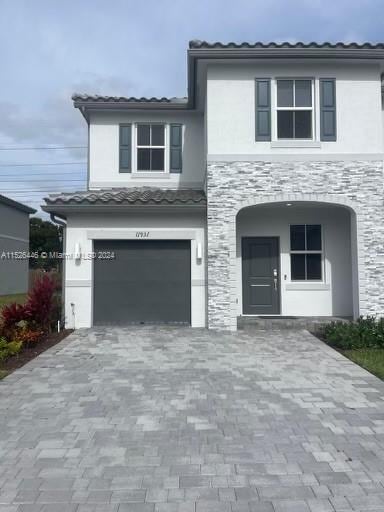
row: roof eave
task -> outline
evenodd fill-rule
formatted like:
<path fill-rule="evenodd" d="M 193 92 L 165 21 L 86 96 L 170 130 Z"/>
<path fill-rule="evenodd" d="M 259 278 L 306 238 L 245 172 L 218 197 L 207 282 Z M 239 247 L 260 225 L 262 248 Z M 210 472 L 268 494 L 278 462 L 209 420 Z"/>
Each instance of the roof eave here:
<path fill-rule="evenodd" d="M 121 100 L 117 101 L 109 100 L 110 101 L 74 98 L 74 107 L 79 109 L 89 123 L 89 112 L 101 110 L 116 111 L 182 111 L 196 109 L 196 83 L 197 62 L 201 59 L 279 59 L 283 58 L 298 59 L 324 59 L 331 60 L 335 59 L 358 60 L 384 60 L 384 48 L 370 47 L 331 47 L 327 46 L 321 47 L 280 47 L 276 46 L 250 47 L 209 47 L 204 46 L 200 47 L 190 47 L 187 52 L 188 68 L 188 99 L 182 102 L 142 101 L 127 101 Z"/>
<path fill-rule="evenodd" d="M 331 48 L 327 47 L 323 48 L 275 48 L 277 47 L 265 48 L 205 48 L 189 48 L 187 52 L 188 56 L 188 100 L 189 108 L 195 108 L 196 102 L 196 89 L 195 85 L 198 60 L 203 59 L 276 59 L 289 58 L 294 59 L 298 58 L 303 59 L 327 59 L 331 60 L 335 59 L 358 60 L 384 60 L 384 49 L 380 48 Z"/>
<path fill-rule="evenodd" d="M 120 212 L 128 210 L 140 210 L 142 209 L 146 211 L 157 210 L 168 210 L 183 209 L 183 211 L 192 210 L 194 211 L 199 210 L 206 210 L 206 203 L 199 203 L 175 204 L 156 204 L 152 203 L 132 204 L 65 204 L 62 203 L 58 204 L 49 204 L 40 206 L 42 210 L 48 213 L 52 213 L 63 216 L 68 213 L 82 213 L 93 212 L 91 213 L 100 212 Z"/>
<path fill-rule="evenodd" d="M 384 48 L 331 48 L 327 47 L 321 48 L 299 48 L 301 47 L 283 48 L 273 47 L 267 48 L 192 48 L 188 49 L 188 55 L 192 57 L 207 58 L 258 58 L 262 59 L 267 58 L 300 58 L 351 59 L 384 59 Z"/>
<path fill-rule="evenodd" d="M 172 103 L 138 102 L 128 102 L 118 101 L 114 102 L 110 101 L 100 101 L 78 100 L 73 100 L 74 107 L 79 109 L 88 122 L 89 118 L 88 113 L 91 111 L 105 110 L 112 111 L 119 111 L 123 110 L 128 111 L 182 111 L 190 109 L 189 102 L 181 103 Z"/>
<path fill-rule="evenodd" d="M 29 215 L 36 214 L 37 210 L 18 202 L 5 196 L 1 195 L 0 196 L 0 204 L 4 204 L 7 206 L 12 207 Z"/>

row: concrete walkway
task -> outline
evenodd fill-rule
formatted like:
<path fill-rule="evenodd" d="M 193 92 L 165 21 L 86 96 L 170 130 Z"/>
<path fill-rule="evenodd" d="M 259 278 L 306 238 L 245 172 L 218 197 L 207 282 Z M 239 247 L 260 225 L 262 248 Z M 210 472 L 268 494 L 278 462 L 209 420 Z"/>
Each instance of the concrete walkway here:
<path fill-rule="evenodd" d="M 384 384 L 304 331 L 260 331 L 225 334 L 192 329 L 139 327 L 80 330 L 0 383 L 0 512 L 7 512 L 273 512 L 384 511 Z"/>

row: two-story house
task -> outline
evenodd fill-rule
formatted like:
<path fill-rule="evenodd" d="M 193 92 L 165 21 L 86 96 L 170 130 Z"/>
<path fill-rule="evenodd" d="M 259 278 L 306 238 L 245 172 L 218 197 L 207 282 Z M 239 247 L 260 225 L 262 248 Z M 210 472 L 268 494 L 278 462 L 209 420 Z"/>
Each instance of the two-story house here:
<path fill-rule="evenodd" d="M 384 313 L 384 235 L 382 75 L 384 64 L 384 44 L 226 44 L 191 41 L 188 52 L 188 98 L 168 99 L 73 95 L 74 104 L 84 116 L 89 128 L 88 191 L 47 197 L 44 210 L 66 221 L 66 252 L 73 255 L 65 267 L 65 307 L 67 326 L 84 327 L 100 324 L 151 323 L 183 323 L 201 327 L 235 330 L 238 317 L 248 315 L 342 317 Z"/>

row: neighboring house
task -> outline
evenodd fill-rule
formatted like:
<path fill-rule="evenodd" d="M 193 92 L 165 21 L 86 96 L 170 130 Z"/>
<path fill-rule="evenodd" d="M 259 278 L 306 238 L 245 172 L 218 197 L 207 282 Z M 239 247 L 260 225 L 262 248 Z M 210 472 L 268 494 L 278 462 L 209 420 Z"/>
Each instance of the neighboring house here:
<path fill-rule="evenodd" d="M 77 253 L 66 265 L 66 316 L 68 326 L 87 327 L 96 324 L 179 322 L 201 327 L 235 330 L 240 315 L 323 316 L 356 317 L 360 314 L 384 314 L 384 235 L 382 74 L 384 66 L 384 44 L 227 44 L 191 41 L 188 53 L 188 99 L 144 98 L 74 95 L 74 103 L 89 125 L 89 162 L 88 191 L 71 194 L 57 194 L 46 199 L 45 211 L 66 220 L 66 253 Z"/>
<path fill-rule="evenodd" d="M 28 292 L 28 274 L 29 262 L 28 258 L 29 244 L 29 215 L 36 213 L 36 210 L 15 201 L 4 196 L 0 195 L 0 295 L 20 294 Z"/>

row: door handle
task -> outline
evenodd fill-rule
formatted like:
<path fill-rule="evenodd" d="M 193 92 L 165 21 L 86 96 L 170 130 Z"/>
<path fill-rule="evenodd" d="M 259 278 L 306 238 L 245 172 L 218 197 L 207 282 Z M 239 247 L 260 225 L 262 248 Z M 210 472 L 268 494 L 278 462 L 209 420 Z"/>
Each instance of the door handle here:
<path fill-rule="evenodd" d="M 274 284 L 274 290 L 277 291 L 277 280 L 278 272 L 276 268 L 274 270 L 273 268 L 273 272 L 274 280 L 273 278 Z"/>

